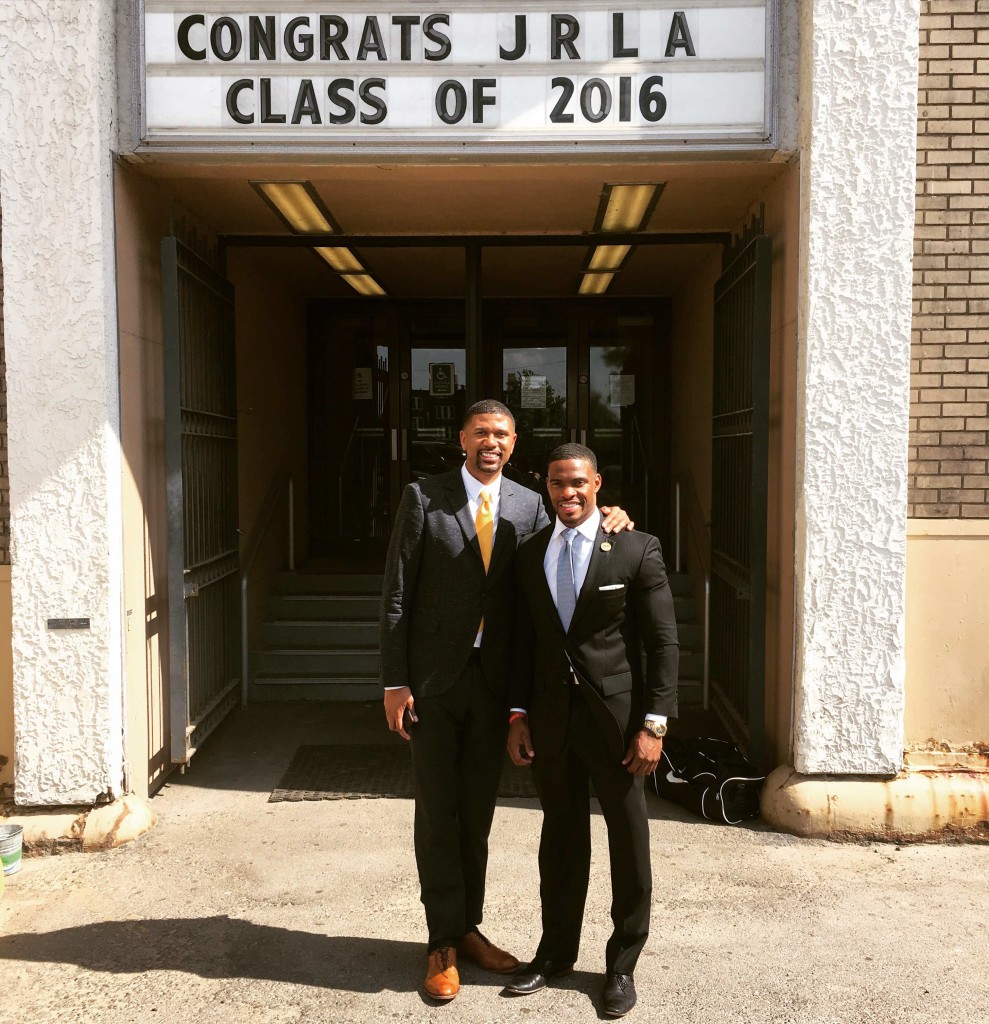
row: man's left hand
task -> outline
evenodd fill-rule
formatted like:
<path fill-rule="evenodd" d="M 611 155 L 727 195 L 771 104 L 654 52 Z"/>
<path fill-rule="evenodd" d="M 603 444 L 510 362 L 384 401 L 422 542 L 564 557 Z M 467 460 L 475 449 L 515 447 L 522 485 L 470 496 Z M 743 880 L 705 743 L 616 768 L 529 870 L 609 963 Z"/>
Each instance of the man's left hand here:
<path fill-rule="evenodd" d="M 656 768 L 661 757 L 663 741 L 645 730 L 636 733 L 629 744 L 626 755 L 621 764 L 627 765 L 627 771 L 636 776 L 644 776 L 653 772 Z"/>
<path fill-rule="evenodd" d="M 607 533 L 617 533 L 625 529 L 629 531 L 634 531 L 634 523 L 623 509 L 618 506 L 611 507 L 601 506 L 600 510 L 602 514 L 602 528 Z"/>

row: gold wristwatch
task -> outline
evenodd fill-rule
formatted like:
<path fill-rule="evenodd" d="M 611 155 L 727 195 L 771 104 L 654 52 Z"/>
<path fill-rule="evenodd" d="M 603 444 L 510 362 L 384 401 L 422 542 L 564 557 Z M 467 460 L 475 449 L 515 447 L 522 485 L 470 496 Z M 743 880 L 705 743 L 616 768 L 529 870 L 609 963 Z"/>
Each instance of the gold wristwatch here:
<path fill-rule="evenodd" d="M 667 724 L 647 719 L 642 726 L 642 730 L 649 732 L 653 737 L 661 739 L 667 734 Z"/>

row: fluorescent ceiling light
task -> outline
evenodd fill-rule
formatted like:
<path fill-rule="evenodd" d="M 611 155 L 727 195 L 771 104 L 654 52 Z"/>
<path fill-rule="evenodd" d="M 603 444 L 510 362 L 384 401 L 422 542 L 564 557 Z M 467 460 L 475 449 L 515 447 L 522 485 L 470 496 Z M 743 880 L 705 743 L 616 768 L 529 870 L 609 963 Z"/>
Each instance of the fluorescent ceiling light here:
<path fill-rule="evenodd" d="M 361 274 L 340 274 L 341 278 L 360 294 L 364 296 L 384 296 L 386 293 L 376 280 L 368 274 L 363 273 Z"/>
<path fill-rule="evenodd" d="M 632 247 L 628 245 L 599 245 L 592 250 L 586 269 L 590 271 L 619 271 L 625 259 Z"/>
<path fill-rule="evenodd" d="M 645 229 L 661 193 L 664 183 L 643 183 L 639 184 L 606 184 L 602 197 L 598 217 L 599 221 L 598 230 L 604 232 L 632 232 Z"/>
<path fill-rule="evenodd" d="M 585 273 L 581 280 L 578 294 L 586 296 L 591 295 L 601 295 L 606 291 L 614 277 L 614 273 Z"/>
<path fill-rule="evenodd" d="M 331 268 L 341 274 L 362 274 L 366 272 L 364 267 L 351 250 L 345 247 L 316 247 L 315 251 L 324 259 Z"/>
<path fill-rule="evenodd" d="M 305 181 L 255 181 L 250 182 L 273 209 L 297 234 L 334 234 L 338 229 L 311 182 Z"/>

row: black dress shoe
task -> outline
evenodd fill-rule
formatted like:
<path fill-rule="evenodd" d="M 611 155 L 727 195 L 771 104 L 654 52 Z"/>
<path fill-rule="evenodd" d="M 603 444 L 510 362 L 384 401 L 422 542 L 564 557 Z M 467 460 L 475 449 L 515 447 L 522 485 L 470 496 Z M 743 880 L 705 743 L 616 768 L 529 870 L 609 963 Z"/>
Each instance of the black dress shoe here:
<path fill-rule="evenodd" d="M 621 1017 L 628 1013 L 636 1004 L 637 997 L 632 975 L 608 972 L 602 994 L 604 1012 L 607 1016 L 615 1018 Z"/>
<path fill-rule="evenodd" d="M 505 987 L 506 991 L 520 995 L 532 994 L 545 988 L 550 980 L 572 973 L 573 963 L 564 963 L 538 958 L 527 964 L 522 965 Z"/>

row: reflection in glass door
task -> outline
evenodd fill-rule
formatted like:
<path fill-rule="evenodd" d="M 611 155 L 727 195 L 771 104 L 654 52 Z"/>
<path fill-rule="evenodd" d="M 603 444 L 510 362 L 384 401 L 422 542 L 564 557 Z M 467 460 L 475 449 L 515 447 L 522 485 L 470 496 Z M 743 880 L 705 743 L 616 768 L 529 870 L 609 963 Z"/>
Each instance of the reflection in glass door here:
<path fill-rule="evenodd" d="M 657 486 L 669 464 L 664 445 L 658 445 L 655 429 L 667 425 L 666 381 L 655 372 L 666 352 L 665 338 L 654 307 L 640 309 L 636 303 L 582 305 L 553 303 L 534 303 L 524 306 L 503 306 L 489 317 L 486 338 L 495 345 L 501 398 L 514 414 L 519 437 L 508 474 L 543 493 L 547 455 L 558 445 L 570 440 L 585 444 L 595 452 L 603 480 L 601 504 L 621 504 L 644 529 L 660 530 L 666 511 L 659 507 Z"/>

